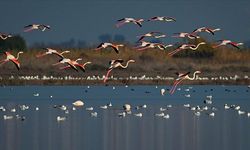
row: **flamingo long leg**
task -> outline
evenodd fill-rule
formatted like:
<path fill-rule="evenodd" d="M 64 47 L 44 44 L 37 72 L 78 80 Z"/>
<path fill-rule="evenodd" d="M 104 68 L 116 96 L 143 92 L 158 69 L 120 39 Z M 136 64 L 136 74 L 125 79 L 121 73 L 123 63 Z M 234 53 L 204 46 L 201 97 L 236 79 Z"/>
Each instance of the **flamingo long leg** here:
<path fill-rule="evenodd" d="M 7 62 L 9 61 L 7 60 L 2 60 L 1 62 L 0 60 L 0 65 L 2 65 L 6 63 Z"/>
<path fill-rule="evenodd" d="M 62 70 L 64 69 L 71 68 L 71 66 L 69 65 L 66 66 L 58 68 Z"/>
<path fill-rule="evenodd" d="M 61 64 L 59 61 L 58 63 L 52 64 L 54 66 Z"/>
<path fill-rule="evenodd" d="M 44 53 L 41 53 L 43 54 L 37 54 L 36 57 L 39 58 L 44 56 L 48 54 Z"/>
<path fill-rule="evenodd" d="M 117 28 L 125 24 L 124 20 L 123 22 L 120 22 L 116 24 L 116 26 Z"/>
<path fill-rule="evenodd" d="M 141 51 L 147 49 L 149 47 L 143 47 L 141 48 L 137 48 L 138 51 Z"/>
<path fill-rule="evenodd" d="M 109 75 L 112 70 L 113 69 L 109 69 L 104 79 L 104 84 L 108 78 Z"/>
<path fill-rule="evenodd" d="M 168 54 L 170 56 L 172 56 L 178 52 L 182 50 L 183 49 L 178 48 L 180 49 L 177 49 L 173 51 Z"/>
<path fill-rule="evenodd" d="M 172 88 L 171 89 L 169 93 L 172 94 L 175 92 L 177 85 L 184 79 L 180 79 L 180 80 L 175 81 Z"/>
<path fill-rule="evenodd" d="M 24 32 L 29 32 L 33 30 L 33 28 L 29 28 L 29 29 L 24 30 Z"/>

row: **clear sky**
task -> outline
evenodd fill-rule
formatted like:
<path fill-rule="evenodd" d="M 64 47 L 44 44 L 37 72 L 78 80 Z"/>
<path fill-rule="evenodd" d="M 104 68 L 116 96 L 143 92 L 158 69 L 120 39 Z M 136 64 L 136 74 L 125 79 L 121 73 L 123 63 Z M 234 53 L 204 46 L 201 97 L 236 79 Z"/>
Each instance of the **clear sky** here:
<path fill-rule="evenodd" d="M 149 31 L 160 31 L 169 35 L 178 32 L 190 32 L 199 27 L 205 26 L 217 28 L 218 27 L 223 30 L 212 38 L 215 40 L 224 39 L 230 39 L 236 41 L 246 41 L 250 40 L 250 0 L 223 0 L 219 1 L 213 0 L 154 0 L 131 0 L 127 1 L 117 0 L 94 0 L 92 1 L 88 0 L 82 1 L 78 0 L 68 1 L 64 0 L 60 1 L 56 0 L 19 0 L 1 0 L 1 15 L 0 32 L 19 33 L 24 37 L 29 45 L 35 42 L 59 42 L 66 41 L 72 38 L 79 40 L 83 40 L 91 44 L 99 43 L 98 35 L 105 34 L 112 34 L 110 35 L 120 34 L 124 35 L 128 41 L 133 42 L 137 40 L 136 36 Z M 144 18 L 148 18 L 154 16 L 168 16 L 175 17 L 178 21 L 173 23 L 149 22 L 144 23 L 142 28 L 140 28 L 135 25 L 126 25 L 119 28 L 115 28 L 116 20 L 125 17 Z M 22 33 L 24 25 L 35 23 L 47 24 L 51 26 L 52 30 L 48 32 L 42 32 Z M 164 42 L 168 43 L 177 41 L 177 39 L 166 38 Z"/>

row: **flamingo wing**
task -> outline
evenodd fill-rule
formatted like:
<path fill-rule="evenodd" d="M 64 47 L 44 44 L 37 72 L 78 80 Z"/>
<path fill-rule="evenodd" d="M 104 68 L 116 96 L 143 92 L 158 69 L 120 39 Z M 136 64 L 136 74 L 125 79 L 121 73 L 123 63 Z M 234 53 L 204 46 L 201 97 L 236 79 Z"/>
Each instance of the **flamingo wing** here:
<path fill-rule="evenodd" d="M 19 71 L 20 69 L 20 64 L 18 60 L 16 59 L 10 59 L 15 65 L 16 66 Z"/>
<path fill-rule="evenodd" d="M 71 62 L 67 62 L 74 70 L 78 71 L 78 70 L 75 65 Z"/>
<path fill-rule="evenodd" d="M 79 64 L 75 64 L 75 66 L 80 68 L 84 73 L 85 71 L 85 67 L 84 69 L 83 65 Z"/>
<path fill-rule="evenodd" d="M 241 48 L 236 45 L 238 44 L 234 42 L 230 42 L 229 44 L 238 49 L 239 49 Z"/>
<path fill-rule="evenodd" d="M 115 50 L 115 51 L 118 55 L 119 53 L 118 47 L 117 47 L 113 45 L 110 46 Z"/>
<path fill-rule="evenodd" d="M 142 27 L 142 24 L 139 22 L 134 22 L 140 27 Z"/>

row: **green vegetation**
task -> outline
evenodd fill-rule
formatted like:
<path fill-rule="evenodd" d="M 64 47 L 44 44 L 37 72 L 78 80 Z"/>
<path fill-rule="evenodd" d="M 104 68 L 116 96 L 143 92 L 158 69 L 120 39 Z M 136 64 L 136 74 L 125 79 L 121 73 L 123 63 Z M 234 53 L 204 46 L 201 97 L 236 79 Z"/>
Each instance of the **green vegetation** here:
<path fill-rule="evenodd" d="M 7 40 L 0 40 L 0 49 L 3 50 L 23 50 L 21 51 L 27 50 L 26 42 L 25 41 L 21 36 L 17 35 L 10 38 L 5 39 Z"/>

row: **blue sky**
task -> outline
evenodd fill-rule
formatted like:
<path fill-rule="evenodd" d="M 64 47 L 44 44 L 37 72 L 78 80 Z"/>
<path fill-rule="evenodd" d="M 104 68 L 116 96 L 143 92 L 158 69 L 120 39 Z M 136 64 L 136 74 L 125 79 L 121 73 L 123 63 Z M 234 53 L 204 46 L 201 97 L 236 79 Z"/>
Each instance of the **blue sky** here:
<path fill-rule="evenodd" d="M 223 30 L 211 38 L 214 40 L 225 39 L 230 39 L 234 41 L 246 41 L 250 40 L 250 9 L 249 11 L 250 1 L 244 0 L 238 1 L 234 0 L 228 1 L 223 0 L 218 2 L 214 0 L 209 1 L 205 0 L 200 1 L 196 0 L 186 1 L 182 0 L 174 1 L 168 1 L 158 0 L 154 1 L 144 0 L 132 0 L 124 2 L 120 0 L 114 1 L 109 0 L 105 1 L 95 0 L 95 2 L 74 0 L 75 1 L 50 1 L 46 0 L 40 1 L 36 0 L 32 1 L 27 0 L 19 1 L 10 0 L 12 1 L 0 1 L 2 14 L 1 17 L 0 32 L 4 32 L 17 33 L 24 37 L 29 45 L 35 42 L 54 42 L 54 43 L 66 41 L 72 38 L 85 41 L 91 45 L 99 42 L 98 36 L 102 34 L 112 34 L 110 35 L 120 34 L 124 35 L 128 41 L 133 42 L 137 40 L 136 36 L 149 31 L 160 31 L 169 35 L 178 32 L 190 32 L 199 27 L 205 26 L 217 28 L 218 27 Z M 126 25 L 119 28 L 115 28 L 116 20 L 125 17 L 148 18 L 153 16 L 171 16 L 176 18 L 177 22 L 172 23 L 152 22 L 150 23 L 146 22 L 141 29 L 134 25 Z M 41 32 L 23 33 L 22 31 L 24 26 L 32 23 L 51 24 L 52 30 L 48 32 Z M 169 38 L 164 39 L 164 43 L 170 43 L 180 41 L 176 39 Z"/>

